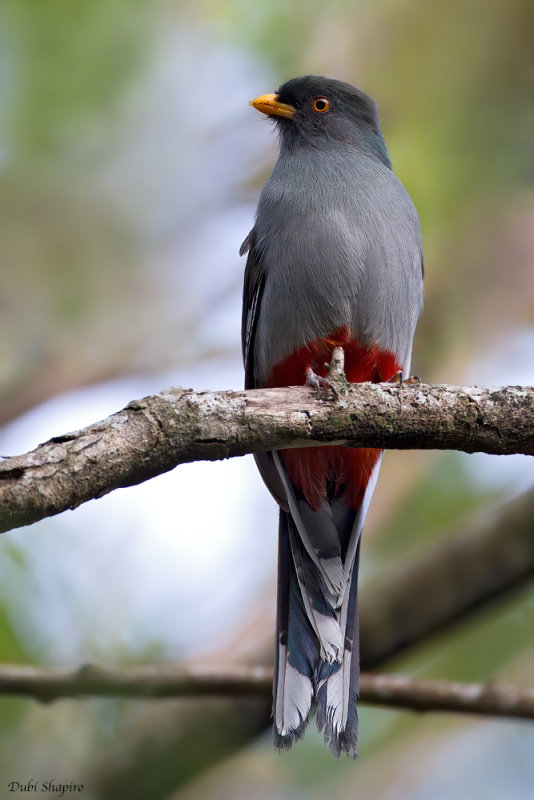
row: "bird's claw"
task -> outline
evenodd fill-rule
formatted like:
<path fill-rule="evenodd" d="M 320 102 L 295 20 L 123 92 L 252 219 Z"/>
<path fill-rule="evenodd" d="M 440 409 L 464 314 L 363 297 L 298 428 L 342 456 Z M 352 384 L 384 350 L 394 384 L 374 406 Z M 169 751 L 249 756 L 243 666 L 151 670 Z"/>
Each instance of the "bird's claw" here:
<path fill-rule="evenodd" d="M 405 385 L 418 385 L 421 383 L 421 379 L 417 376 L 409 376 L 405 378 L 402 370 L 398 370 L 387 382 L 390 383 L 399 384 L 399 388 L 401 388 Z"/>
<path fill-rule="evenodd" d="M 309 366 L 306 371 L 306 385 L 307 385 L 315 389 L 317 397 L 320 397 L 321 388 L 330 389 L 337 400 L 338 396 L 338 391 L 330 380 L 319 375 Z"/>

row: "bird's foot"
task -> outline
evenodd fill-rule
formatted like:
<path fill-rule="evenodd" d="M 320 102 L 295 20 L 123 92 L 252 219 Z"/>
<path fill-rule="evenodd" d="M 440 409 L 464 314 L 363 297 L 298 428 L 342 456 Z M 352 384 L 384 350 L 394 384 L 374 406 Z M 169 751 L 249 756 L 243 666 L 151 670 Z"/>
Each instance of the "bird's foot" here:
<path fill-rule="evenodd" d="M 338 397 L 338 393 L 332 382 L 328 378 L 324 378 L 313 371 L 312 367 L 308 367 L 306 371 L 306 385 L 307 385 L 315 389 L 317 397 L 320 397 L 321 388 L 330 389 L 336 398 Z"/>
<path fill-rule="evenodd" d="M 398 370 L 387 382 L 390 383 L 399 384 L 399 388 L 401 388 L 405 385 L 418 385 L 421 383 L 421 379 L 417 376 L 412 376 L 404 377 L 404 374 L 402 370 Z"/>
<path fill-rule="evenodd" d="M 325 363 L 324 366 L 328 371 L 328 377 L 325 378 L 319 375 L 309 366 L 306 371 L 306 384 L 316 389 L 317 396 L 320 396 L 320 389 L 325 388 L 330 389 L 337 401 L 341 395 L 345 393 L 349 384 L 344 371 L 344 352 L 342 347 L 338 346 L 333 349 L 330 363 Z"/>

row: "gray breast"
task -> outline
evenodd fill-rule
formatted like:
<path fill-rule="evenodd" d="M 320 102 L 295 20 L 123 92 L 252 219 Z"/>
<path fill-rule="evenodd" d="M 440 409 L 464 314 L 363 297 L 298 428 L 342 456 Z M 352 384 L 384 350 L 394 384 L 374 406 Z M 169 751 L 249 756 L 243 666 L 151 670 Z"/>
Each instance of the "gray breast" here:
<path fill-rule="evenodd" d="M 397 178 L 385 165 L 360 154 L 321 153 L 321 158 L 312 151 L 308 154 L 282 155 L 261 194 L 256 221 L 256 246 L 265 274 L 265 286 L 254 343 L 257 378 L 261 384 L 266 381 L 275 365 L 307 342 L 327 335 L 348 324 L 360 344 L 374 343 L 395 353 L 405 370 L 409 371 L 411 342 L 422 303 L 421 242 L 419 223 L 413 204 Z"/>

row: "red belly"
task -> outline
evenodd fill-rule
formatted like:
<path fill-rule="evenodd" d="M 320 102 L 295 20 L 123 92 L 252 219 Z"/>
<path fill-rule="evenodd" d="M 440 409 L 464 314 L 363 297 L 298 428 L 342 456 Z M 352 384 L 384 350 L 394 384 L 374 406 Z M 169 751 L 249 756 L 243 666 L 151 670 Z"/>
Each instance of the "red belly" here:
<path fill-rule="evenodd" d="M 280 451 L 292 483 L 299 489 L 310 506 L 316 510 L 326 498 L 342 497 L 345 503 L 357 510 L 361 504 L 369 478 L 381 451 L 373 448 L 347 448 L 340 445 L 316 448 L 299 448 Z M 309 343 L 275 366 L 267 385 L 271 387 L 279 386 L 302 385 L 305 381 L 306 371 L 309 366 L 318 374 L 324 377 L 327 371 L 323 364 L 329 361 L 333 347 L 342 346 L 345 354 L 345 372 L 349 382 L 379 382 L 388 380 L 401 369 L 394 354 L 389 351 L 381 350 L 376 346 L 362 347 L 352 340 L 348 326 L 344 326 L 329 336 Z"/>

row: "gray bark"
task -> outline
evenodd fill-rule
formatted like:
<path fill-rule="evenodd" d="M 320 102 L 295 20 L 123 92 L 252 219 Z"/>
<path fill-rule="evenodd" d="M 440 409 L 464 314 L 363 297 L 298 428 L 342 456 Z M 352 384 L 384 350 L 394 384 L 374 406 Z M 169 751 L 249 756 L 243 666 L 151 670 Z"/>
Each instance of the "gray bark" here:
<path fill-rule="evenodd" d="M 0 532 L 24 525 L 77 506 L 120 487 L 134 485 L 169 470 L 182 463 L 198 460 L 214 460 L 274 449 L 332 444 L 400 449 L 450 449 L 497 454 L 534 454 L 534 387 L 477 388 L 423 385 L 353 384 L 336 400 L 327 392 L 320 399 L 307 387 L 229 392 L 197 392 L 176 388 L 133 402 L 109 418 L 75 432 L 56 437 L 27 454 L 3 459 L 0 463 Z"/>

